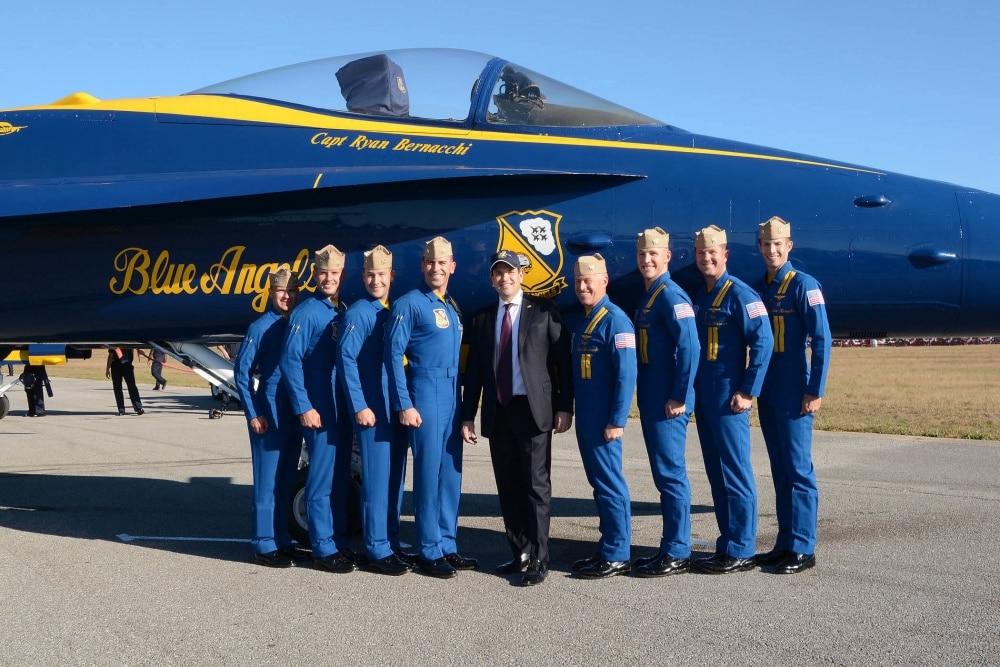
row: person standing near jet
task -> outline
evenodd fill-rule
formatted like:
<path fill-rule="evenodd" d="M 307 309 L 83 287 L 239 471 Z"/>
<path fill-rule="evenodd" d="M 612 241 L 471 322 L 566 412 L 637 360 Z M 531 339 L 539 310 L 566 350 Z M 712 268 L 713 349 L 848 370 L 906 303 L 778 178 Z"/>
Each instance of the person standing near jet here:
<path fill-rule="evenodd" d="M 659 551 L 653 556 L 636 560 L 635 574 L 639 577 L 650 578 L 685 573 L 690 569 L 691 539 L 691 494 L 685 459 L 687 426 L 694 407 L 694 382 L 700 350 L 694 312 L 690 299 L 670 277 L 668 266 L 670 259 L 669 234 L 657 227 L 640 232 L 636 248 L 637 266 L 644 280 L 645 291 L 635 313 L 638 365 L 637 400 L 643 433 L 654 482 L 660 494 L 663 528 Z"/>
<path fill-rule="evenodd" d="M 25 365 L 25 369 L 19 378 L 25 391 L 28 407 L 26 417 L 42 417 L 46 416 L 44 397 L 47 390 L 51 396 L 51 388 L 46 368 L 43 364 L 33 365 L 29 363 Z"/>
<path fill-rule="evenodd" d="M 814 278 L 794 268 L 788 258 L 793 246 L 790 224 L 776 216 L 759 225 L 758 247 L 766 268 L 765 274 L 754 284 L 770 314 L 774 336 L 774 349 L 758 402 L 761 427 L 768 452 L 775 489 L 778 532 L 774 548 L 769 552 L 757 555 L 757 564 L 764 567 L 775 566 L 778 574 L 794 574 L 815 566 L 815 546 L 817 539 L 818 489 L 811 453 L 813 418 L 821 406 L 831 349 L 831 334 L 821 287 Z"/>
<path fill-rule="evenodd" d="M 250 325 L 235 361 L 234 380 L 248 424 L 253 472 L 253 515 L 251 543 L 255 553 L 254 564 L 271 567 L 291 567 L 300 552 L 294 551 L 287 524 L 291 506 L 291 496 L 301 450 L 302 436 L 283 381 L 279 365 L 289 315 L 297 300 L 299 286 L 297 280 L 286 267 L 270 273 L 269 280 L 271 309 Z"/>
<path fill-rule="evenodd" d="M 337 573 L 348 573 L 355 570 L 357 557 L 347 546 L 347 506 L 353 442 L 343 435 L 346 424 L 338 418 L 335 359 L 338 333 L 345 307 L 338 299 L 346 255 L 331 244 L 315 252 L 312 278 L 316 291 L 313 297 L 300 300 L 290 316 L 280 361 L 280 370 L 287 384 L 293 410 L 298 415 L 309 457 L 306 487 L 306 506 L 314 569 Z"/>
<path fill-rule="evenodd" d="M 126 384 L 130 400 L 137 416 L 144 414 L 138 389 L 135 382 L 134 371 L 134 353 L 132 349 L 116 347 L 109 350 L 106 368 L 106 377 L 111 378 L 119 416 L 126 414 L 122 385 L 123 379 Z"/>
<path fill-rule="evenodd" d="M 401 575 L 409 571 L 409 565 L 400 558 L 399 529 L 407 450 L 407 438 L 402 426 L 390 415 L 388 403 L 388 379 L 384 362 L 384 338 L 389 314 L 388 303 L 390 288 L 395 276 L 392 266 L 392 253 L 381 244 L 364 254 L 363 279 L 369 299 L 356 301 L 346 312 L 338 344 L 338 374 L 358 438 L 362 463 L 362 516 L 368 570 L 389 575 Z"/>
<path fill-rule="evenodd" d="M 569 338 L 557 307 L 550 301 L 523 294 L 524 271 L 517 253 L 501 249 L 491 259 L 490 280 L 500 299 L 475 315 L 468 332 L 469 350 L 466 363 L 462 408 L 462 431 L 465 442 L 476 443 L 475 416 L 483 397 L 482 432 L 489 439 L 491 457 L 508 542 L 513 558 L 495 569 L 500 574 L 524 573 L 518 583 L 524 587 L 542 583 L 547 576 L 551 494 L 551 432 L 563 433 L 572 425 L 572 374 Z"/>
<path fill-rule="evenodd" d="M 750 287 L 727 272 L 728 250 L 726 232 L 714 225 L 697 232 L 695 238 L 696 264 L 706 284 L 698 289 L 693 299 L 701 352 L 695 383 L 695 418 L 720 533 L 714 555 L 694 562 L 695 568 L 710 574 L 725 574 L 750 570 L 755 567 L 757 515 L 757 494 L 750 458 L 750 432 L 749 415 L 753 397 L 759 395 L 773 347 L 773 339 L 765 308 L 759 297 Z"/>
<path fill-rule="evenodd" d="M 448 283 L 456 268 L 451 243 L 441 236 L 425 243 L 421 265 L 425 285 L 409 292 L 392 305 L 384 352 L 388 378 L 390 404 L 404 426 L 410 430 L 414 471 L 413 488 L 415 523 L 419 550 L 417 569 L 425 575 L 440 578 L 453 578 L 459 570 L 475 569 L 477 561 L 457 553 L 457 531 L 462 469 L 462 445 L 458 409 L 459 387 L 459 359 L 462 334 L 461 315 L 458 306 L 447 292 Z"/>
<path fill-rule="evenodd" d="M 594 490 L 601 535 L 595 554 L 572 564 L 573 571 L 582 579 L 601 579 L 630 573 L 631 567 L 631 522 L 630 497 L 623 471 L 622 439 L 636 385 L 636 351 L 633 325 L 627 315 L 610 301 L 607 295 L 609 280 L 605 259 L 599 254 L 578 257 L 574 270 L 576 295 L 584 307 L 585 317 L 573 335 L 572 359 L 577 421 L 576 436 L 587 478 Z"/>

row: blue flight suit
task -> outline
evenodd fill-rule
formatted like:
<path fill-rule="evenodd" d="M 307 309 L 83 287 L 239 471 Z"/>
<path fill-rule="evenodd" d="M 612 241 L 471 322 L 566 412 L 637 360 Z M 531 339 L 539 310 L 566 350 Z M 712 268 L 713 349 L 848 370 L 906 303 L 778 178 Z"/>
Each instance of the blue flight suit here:
<path fill-rule="evenodd" d="M 336 343 L 344 306 L 318 293 L 299 303 L 290 316 L 280 363 L 281 371 L 286 381 L 293 410 L 297 416 L 315 408 L 319 413 L 323 424 L 321 429 L 302 428 L 309 458 L 306 486 L 306 503 L 307 519 L 314 558 L 326 557 L 347 548 L 347 503 L 353 442 L 345 419 L 338 414 L 338 409 L 343 409 L 343 400 L 338 406 L 335 372 Z"/>
<path fill-rule="evenodd" d="M 775 489 L 778 530 L 775 549 L 813 555 L 817 538 L 818 490 L 811 452 L 814 414 L 800 414 L 803 395 L 823 396 L 831 348 L 831 333 L 820 284 L 811 276 L 795 270 L 790 262 L 786 262 L 769 282 L 766 274 L 753 285 L 761 295 L 770 316 L 774 335 L 774 349 L 758 402 L 761 426 L 768 452 Z M 807 358 L 807 349 L 811 349 L 811 363 Z"/>
<path fill-rule="evenodd" d="M 338 375 L 348 404 L 347 412 L 358 438 L 362 464 L 362 520 L 364 529 L 366 552 L 369 559 L 378 560 L 400 550 L 399 533 L 407 450 L 407 434 L 394 413 L 390 413 L 388 402 L 388 377 L 384 362 L 384 340 L 389 314 L 387 307 L 376 298 L 356 302 L 345 313 L 337 350 Z M 373 411 L 376 422 L 374 427 L 365 427 L 356 423 L 355 414 L 367 408 Z"/>
<path fill-rule="evenodd" d="M 455 302 L 447 293 L 443 299 L 426 286 L 409 292 L 394 303 L 391 309 L 385 343 L 384 356 L 388 377 L 390 405 L 394 414 L 415 406 L 421 416 L 422 426 L 409 429 L 413 454 L 413 492 L 416 533 L 420 557 L 430 562 L 457 551 L 456 544 L 462 469 L 463 442 L 461 437 L 459 405 L 459 359 L 462 334 L 461 314 Z M 408 363 L 404 369 L 404 353 Z"/>
<path fill-rule="evenodd" d="M 253 521 L 251 542 L 256 554 L 262 554 L 289 547 L 292 541 L 288 528 L 293 488 L 300 456 L 302 439 L 297 417 L 293 412 L 279 364 L 288 320 L 273 310 L 265 313 L 250 325 L 235 361 L 235 382 L 248 424 L 253 473 Z M 248 423 L 259 417 L 266 419 L 268 429 L 262 434 L 256 434 Z"/>
<path fill-rule="evenodd" d="M 720 533 L 715 550 L 735 558 L 749 558 L 755 556 L 757 519 L 757 496 L 751 461 L 749 413 L 734 413 L 730 407 L 730 399 L 738 390 L 753 397 L 759 395 L 773 347 L 773 337 L 764 306 L 756 292 L 744 283 L 724 272 L 710 292 L 703 284 L 696 293 L 694 300 L 701 353 L 695 383 L 695 418 Z"/>
<path fill-rule="evenodd" d="M 587 479 L 592 487 L 599 517 L 601 537 L 597 551 L 604 559 L 614 562 L 631 560 L 631 520 L 630 497 L 623 471 L 621 438 L 605 443 L 604 432 L 608 425 L 625 427 L 636 386 L 636 355 L 634 329 L 629 317 L 605 296 L 593 308 L 574 333 L 572 344 L 574 383 L 577 421 L 576 434 Z"/>
<path fill-rule="evenodd" d="M 690 558 L 691 549 L 691 494 L 685 459 L 687 426 L 695 404 L 694 383 L 700 349 L 692 304 L 688 297 L 666 273 L 653 282 L 640 300 L 635 317 L 638 365 L 637 400 L 644 437 L 654 482 L 660 493 L 663 528 L 659 552 L 678 559 Z M 669 399 L 686 404 L 686 413 L 673 418 L 667 418 L 664 407 Z"/>

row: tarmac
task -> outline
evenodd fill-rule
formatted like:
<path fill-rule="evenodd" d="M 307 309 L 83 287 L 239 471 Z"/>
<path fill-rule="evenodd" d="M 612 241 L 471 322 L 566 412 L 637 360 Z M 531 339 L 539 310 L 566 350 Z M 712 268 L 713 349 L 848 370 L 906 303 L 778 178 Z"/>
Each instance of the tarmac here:
<path fill-rule="evenodd" d="M 624 577 L 589 582 L 569 576 L 571 561 L 592 554 L 599 523 L 572 432 L 555 437 L 553 445 L 552 570 L 542 586 L 521 588 L 491 570 L 508 557 L 486 442 L 466 447 L 459 541 L 461 553 L 480 559 L 480 569 L 443 582 L 411 572 L 399 578 L 365 572 L 337 575 L 300 567 L 278 570 L 253 565 L 250 544 L 251 471 L 245 418 L 238 411 L 210 421 L 209 410 L 219 405 L 203 389 L 144 390 L 145 416 L 117 416 L 109 382 L 58 379 L 45 418 L 26 418 L 23 391 L 10 391 L 11 413 L 0 424 L 0 665 L 272 665 L 301 664 L 418 665 L 640 665 L 665 664 L 1000 665 L 1000 442 L 816 432 L 813 453 L 821 492 L 817 567 L 795 576 L 756 571 L 722 576 L 691 574 L 655 579 Z M 633 501 L 633 557 L 655 553 L 661 529 L 658 496 L 652 482 L 638 422 L 625 429 L 625 470 Z M 695 556 L 711 554 L 718 531 L 694 426 L 687 439 Z M 770 471 L 759 430 L 753 429 L 753 461 L 759 493 L 759 551 L 770 549 L 776 531 Z M 402 521 L 404 540 L 413 536 L 409 492 Z"/>

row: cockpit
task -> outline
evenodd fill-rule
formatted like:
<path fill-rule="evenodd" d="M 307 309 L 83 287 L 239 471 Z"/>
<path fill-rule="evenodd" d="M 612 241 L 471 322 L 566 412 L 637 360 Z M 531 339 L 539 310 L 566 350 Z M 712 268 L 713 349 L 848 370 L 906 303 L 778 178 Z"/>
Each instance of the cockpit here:
<path fill-rule="evenodd" d="M 199 89 L 189 94 L 238 96 L 279 102 L 329 112 L 473 125 L 583 128 L 664 124 L 656 120 L 504 60 L 476 52 L 451 49 L 410 49 L 328 58 L 261 72 Z"/>

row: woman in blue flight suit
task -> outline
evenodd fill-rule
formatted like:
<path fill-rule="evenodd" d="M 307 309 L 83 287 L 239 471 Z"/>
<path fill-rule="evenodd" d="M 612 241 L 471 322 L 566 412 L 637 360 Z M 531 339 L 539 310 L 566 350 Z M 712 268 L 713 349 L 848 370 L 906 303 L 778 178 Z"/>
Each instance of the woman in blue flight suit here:
<path fill-rule="evenodd" d="M 286 267 L 269 275 L 271 309 L 250 325 L 235 361 L 235 382 L 248 424 L 252 458 L 254 499 L 251 543 L 255 550 L 255 564 L 272 567 L 290 567 L 300 554 L 293 550 L 287 523 L 291 507 L 291 496 L 300 456 L 302 438 L 297 418 L 292 410 L 279 365 L 289 314 L 296 302 L 299 285 Z"/>

